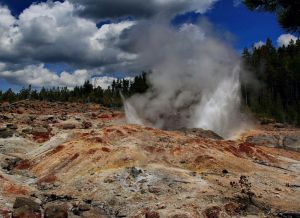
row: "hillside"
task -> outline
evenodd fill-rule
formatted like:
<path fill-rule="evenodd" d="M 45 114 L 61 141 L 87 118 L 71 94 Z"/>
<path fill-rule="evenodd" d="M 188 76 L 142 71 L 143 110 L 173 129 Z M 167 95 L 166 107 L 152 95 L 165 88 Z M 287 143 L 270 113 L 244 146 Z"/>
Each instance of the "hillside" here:
<path fill-rule="evenodd" d="M 181 131 L 166 131 L 135 125 L 126 125 L 123 112 L 109 109 L 93 104 L 65 103 L 54 103 L 35 101 L 23 101 L 12 104 L 4 103 L 0 107 L 0 160 L 1 164 L 0 175 L 0 214 L 4 217 L 86 217 L 146 217 L 150 218 L 165 217 L 179 218 L 198 217 L 249 217 L 253 216 L 266 217 L 286 217 L 290 214 L 299 212 L 300 198 L 300 129 L 273 123 L 262 125 L 258 124 L 254 129 L 247 132 L 235 140 L 224 140 L 213 132 L 200 129 L 185 129 Z"/>

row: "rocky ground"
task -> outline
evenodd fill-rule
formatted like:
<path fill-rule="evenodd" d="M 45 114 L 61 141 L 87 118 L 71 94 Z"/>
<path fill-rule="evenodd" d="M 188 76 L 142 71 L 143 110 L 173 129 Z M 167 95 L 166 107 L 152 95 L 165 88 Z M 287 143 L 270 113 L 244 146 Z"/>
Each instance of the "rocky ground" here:
<path fill-rule="evenodd" d="M 12 104 L 4 103 L 0 104 L 0 217 L 137 217 L 156 218 L 160 217 L 177 218 L 206 217 L 300 217 L 300 130 L 279 124 L 267 122 L 244 134 L 238 140 L 224 140 L 213 132 L 199 129 L 188 129 L 180 131 L 167 131 L 134 125 L 126 125 L 123 112 L 107 109 L 94 104 L 57 103 L 25 101 Z"/>

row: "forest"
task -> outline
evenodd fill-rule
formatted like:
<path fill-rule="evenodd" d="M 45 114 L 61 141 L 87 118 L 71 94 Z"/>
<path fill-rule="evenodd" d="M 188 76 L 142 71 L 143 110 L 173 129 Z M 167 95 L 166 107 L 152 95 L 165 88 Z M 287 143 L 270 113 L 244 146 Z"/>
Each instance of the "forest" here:
<path fill-rule="evenodd" d="M 252 78 L 253 79 L 246 79 L 242 81 L 242 95 L 244 105 L 251 110 L 254 114 L 263 116 L 273 118 L 279 122 L 283 122 L 300 125 L 300 39 L 295 42 L 291 41 L 288 46 L 284 46 L 277 48 L 274 47 L 271 40 L 267 38 L 266 44 L 258 48 L 254 48 L 250 51 L 245 48 L 242 55 L 245 67 Z"/>
<path fill-rule="evenodd" d="M 256 116 L 261 116 L 275 119 L 276 121 L 300 125 L 300 39 L 295 42 L 291 41 L 288 46 L 274 47 L 271 40 L 267 38 L 266 44 L 260 47 L 249 49 L 245 48 L 242 54 L 243 63 L 246 73 L 241 80 L 242 102 L 242 109 L 249 111 Z M 114 80 L 111 86 L 106 89 L 99 87 L 93 87 L 90 81 L 86 81 L 82 86 L 76 86 L 73 90 L 66 87 L 41 88 L 40 90 L 34 89 L 30 86 L 26 88 L 22 88 L 19 92 L 13 92 L 11 88 L 4 92 L 0 92 L 0 101 L 7 101 L 12 102 L 26 99 L 46 101 L 77 102 L 92 102 L 101 104 L 108 107 L 122 107 L 122 103 L 121 92 L 124 97 L 129 97 L 137 93 L 144 93 L 151 85 L 147 80 L 147 76 L 150 72 L 144 72 L 140 75 L 135 77 L 133 80 L 121 79 Z"/>
<path fill-rule="evenodd" d="M 145 92 L 148 88 L 146 77 L 147 73 L 143 72 L 141 75 L 135 76 L 133 80 L 125 79 L 117 79 L 112 82 L 112 85 L 105 89 L 99 86 L 95 87 L 87 80 L 83 85 L 74 87 L 74 89 L 70 89 L 67 87 L 57 87 L 47 88 L 43 87 L 39 90 L 33 89 L 30 84 L 27 88 L 22 88 L 19 92 L 15 92 L 11 89 L 9 89 L 3 93 L 0 90 L 0 102 L 3 101 L 13 102 L 27 99 L 31 100 L 50 101 L 69 102 L 98 103 L 107 107 L 121 107 L 122 103 L 121 92 L 124 97 L 129 97 L 136 93 L 141 93 Z"/>

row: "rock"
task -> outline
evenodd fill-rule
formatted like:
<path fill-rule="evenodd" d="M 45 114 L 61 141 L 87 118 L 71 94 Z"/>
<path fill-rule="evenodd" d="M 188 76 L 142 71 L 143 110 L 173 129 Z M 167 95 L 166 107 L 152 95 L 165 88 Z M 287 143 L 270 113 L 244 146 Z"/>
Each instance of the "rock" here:
<path fill-rule="evenodd" d="M 80 203 L 78 206 L 79 211 L 89 211 L 91 208 L 89 204 L 84 203 Z"/>
<path fill-rule="evenodd" d="M 23 130 L 22 128 L 22 133 L 27 134 L 31 134 L 32 132 L 32 128 L 24 128 Z"/>
<path fill-rule="evenodd" d="M 31 131 L 31 134 L 35 135 L 39 135 L 48 134 L 49 131 L 47 131 L 49 130 L 43 127 L 39 126 L 40 127 L 33 127 Z"/>
<path fill-rule="evenodd" d="M 162 189 L 158 187 L 149 186 L 148 189 L 149 192 L 157 195 L 161 193 Z"/>
<path fill-rule="evenodd" d="M 38 218 L 42 217 L 41 214 L 40 205 L 34 201 L 28 198 L 22 197 L 17 197 L 13 206 L 14 209 L 12 218 L 13 217 L 16 218 Z"/>
<path fill-rule="evenodd" d="M 48 206 L 45 210 L 44 214 L 44 218 L 66 218 L 68 217 L 68 213 L 66 208 L 61 206 L 55 205 L 51 205 L 53 206 Z"/>
<path fill-rule="evenodd" d="M 82 124 L 82 128 L 87 129 L 88 129 L 92 127 L 92 123 L 91 122 L 87 122 L 85 120 Z"/>
<path fill-rule="evenodd" d="M 279 139 L 274 136 L 270 135 L 258 135 L 254 136 L 251 136 L 246 139 L 246 142 L 251 143 L 256 145 L 260 145 L 272 147 L 276 147 L 280 146 L 279 141 Z"/>
<path fill-rule="evenodd" d="M 283 141 L 283 145 L 284 147 L 298 151 L 300 151 L 300 135 L 295 135 L 293 136 L 288 136 L 284 137 Z"/>
<path fill-rule="evenodd" d="M 135 178 L 139 176 L 140 173 L 141 175 L 142 171 L 143 170 L 139 169 L 135 168 L 137 167 L 131 167 L 129 171 L 130 175 Z"/>
<path fill-rule="evenodd" d="M 45 195 L 46 199 L 45 197 L 45 202 L 48 202 L 59 201 L 57 200 L 62 201 L 69 201 L 73 200 L 73 197 L 72 197 L 68 195 L 60 196 L 53 194 L 46 195 L 48 194 Z"/>
<path fill-rule="evenodd" d="M 69 118 L 65 115 L 61 115 L 59 118 L 60 120 L 65 121 Z"/>
<path fill-rule="evenodd" d="M 40 120 L 44 121 L 51 122 L 51 123 L 56 121 L 56 117 L 52 115 L 47 115 L 40 118 L 42 119 Z"/>
<path fill-rule="evenodd" d="M 40 205 L 33 200 L 28 198 L 22 197 L 17 197 L 14 203 L 13 208 L 15 209 L 23 207 L 27 207 L 28 208 L 32 211 L 35 212 L 39 212 L 40 210 Z"/>
<path fill-rule="evenodd" d="M 16 124 L 15 124 L 10 123 L 6 125 L 7 128 L 12 130 L 16 130 L 18 128 Z"/>
<path fill-rule="evenodd" d="M 28 206 L 24 206 L 19 208 L 18 208 L 13 211 L 12 218 L 41 218 L 42 216 L 41 217 L 41 212 L 39 211 L 34 211 Z"/>
<path fill-rule="evenodd" d="M 183 129 L 179 131 L 181 131 L 188 135 L 194 135 L 198 137 L 208 138 L 218 140 L 223 140 L 223 138 L 214 132 L 210 130 L 205 130 L 201 128 L 192 128 L 190 129 Z"/>
<path fill-rule="evenodd" d="M 23 159 L 19 158 L 11 158 L 13 159 L 6 158 L 3 163 L 1 163 L 2 170 L 3 169 L 9 171 L 11 171 L 17 164 L 18 163 Z"/>
<path fill-rule="evenodd" d="M 224 174 L 228 174 L 229 173 L 228 170 L 225 169 L 221 172 Z"/>
<path fill-rule="evenodd" d="M 15 132 L 10 129 L 6 128 L 1 128 L 0 131 L 0 138 L 9 138 L 13 136 Z"/>
<path fill-rule="evenodd" d="M 33 139 L 38 142 L 41 143 L 45 142 L 49 140 L 51 136 L 50 135 L 50 131 L 46 128 L 42 126 L 38 126 L 40 127 L 34 127 L 31 132 L 32 136 L 33 134 Z"/>
<path fill-rule="evenodd" d="M 240 205 L 237 205 L 239 204 L 232 202 L 230 202 L 226 204 L 225 203 L 224 207 L 227 214 L 231 216 L 235 216 L 236 214 L 240 212 Z"/>
<path fill-rule="evenodd" d="M 65 130 L 69 130 L 77 128 L 76 127 L 76 125 L 72 123 L 64 123 L 63 125 L 62 123 L 62 128 Z"/>
<path fill-rule="evenodd" d="M 210 218 L 218 218 L 221 210 L 221 208 L 217 206 L 212 206 L 214 207 L 207 208 L 204 212 L 205 217 Z"/>
<path fill-rule="evenodd" d="M 22 107 L 18 107 L 16 111 L 16 113 L 21 114 L 25 113 L 25 109 Z"/>
<path fill-rule="evenodd" d="M 145 218 L 160 218 L 160 216 L 158 212 L 154 211 L 146 211 L 145 216 Z"/>

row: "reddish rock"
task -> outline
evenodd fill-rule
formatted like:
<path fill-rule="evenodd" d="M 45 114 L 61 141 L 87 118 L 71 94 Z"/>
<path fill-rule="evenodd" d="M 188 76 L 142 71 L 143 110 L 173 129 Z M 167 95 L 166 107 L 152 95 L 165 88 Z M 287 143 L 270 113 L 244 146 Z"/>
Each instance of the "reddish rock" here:
<path fill-rule="evenodd" d="M 91 122 L 87 122 L 85 120 L 82 124 L 82 126 L 84 129 L 88 129 L 92 127 L 92 123 Z"/>
<path fill-rule="evenodd" d="M 110 149 L 106 147 L 102 147 L 101 150 L 105 152 L 110 152 L 111 150 Z"/>
<path fill-rule="evenodd" d="M 253 144 L 245 142 L 246 143 L 241 143 L 239 146 L 239 151 L 246 154 L 248 156 L 253 156 L 254 152 L 255 152 L 253 148 L 254 147 Z"/>
<path fill-rule="evenodd" d="M 160 218 L 160 216 L 158 212 L 154 211 L 147 211 L 145 214 L 145 218 Z"/>
<path fill-rule="evenodd" d="M 19 170 L 23 170 L 28 169 L 31 167 L 31 162 L 28 160 L 22 160 L 20 161 L 16 164 L 15 169 Z"/>
<path fill-rule="evenodd" d="M 210 218 L 219 218 L 219 213 L 220 215 L 221 208 L 217 206 L 212 206 L 214 207 L 207 208 L 204 212 L 205 217 Z"/>
<path fill-rule="evenodd" d="M 13 206 L 14 209 L 12 218 L 40 218 L 42 217 L 40 207 L 40 205 L 31 199 L 23 197 L 17 197 Z"/>
<path fill-rule="evenodd" d="M 38 182 L 39 183 L 53 183 L 57 181 L 57 177 L 53 174 L 48 174 L 50 175 L 46 175 L 46 176 L 41 178 Z"/>

